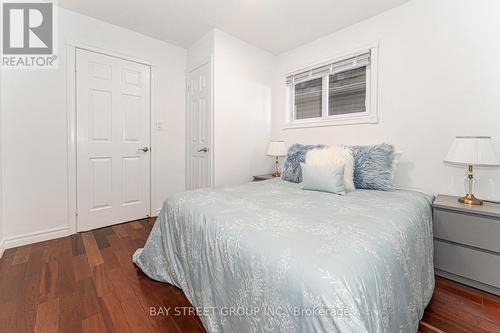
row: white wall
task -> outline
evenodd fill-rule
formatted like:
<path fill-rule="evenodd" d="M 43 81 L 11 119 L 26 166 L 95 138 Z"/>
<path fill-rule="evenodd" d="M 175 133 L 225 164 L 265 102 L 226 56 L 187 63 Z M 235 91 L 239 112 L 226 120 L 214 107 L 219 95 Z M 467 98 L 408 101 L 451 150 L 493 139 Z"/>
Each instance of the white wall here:
<path fill-rule="evenodd" d="M 2 110 L 1 106 L 2 94 L 1 95 L 2 87 L 2 77 L 3 75 L 1 70 L 0 73 L 0 258 L 3 254 L 4 250 L 4 243 L 3 220 L 3 181 L 2 183 L 3 177 L 3 164 L 4 162 L 2 154 L 2 137 L 1 133 L 2 127 Z"/>
<path fill-rule="evenodd" d="M 67 162 L 68 154 L 67 131 L 67 44 L 81 43 L 147 61 L 152 64 L 152 119 L 163 124 L 163 131 L 152 129 L 153 178 L 151 182 L 155 185 L 152 199 L 153 211 L 160 208 L 163 200 L 173 193 L 184 190 L 184 156 L 185 134 L 184 130 L 186 50 L 113 25 L 59 8 L 59 68 L 55 70 L 4 70 L 2 74 L 1 104 L 3 121 L 1 131 L 2 135 L 4 175 L 3 182 L 4 235 L 8 247 L 25 242 L 63 235 L 68 229 L 68 175 Z"/>
<path fill-rule="evenodd" d="M 214 186 L 235 185 L 253 180 L 251 176 L 270 172 L 273 166 L 271 158 L 265 155 L 270 136 L 271 120 L 271 91 L 275 67 L 275 56 L 214 28 L 188 49 L 188 68 L 193 68 L 209 57 L 213 56 L 213 93 L 214 121 L 213 125 L 214 137 Z"/>
<path fill-rule="evenodd" d="M 215 47 L 215 30 L 211 30 L 206 34 L 190 46 L 187 51 L 187 62 L 188 70 L 191 70 L 203 63 L 212 56 L 213 56 Z"/>
<path fill-rule="evenodd" d="M 288 143 L 366 144 L 384 142 L 393 143 L 404 152 L 396 177 L 398 185 L 423 188 L 439 193 L 464 194 L 463 181 L 466 169 L 443 165 L 442 161 L 455 135 L 492 135 L 500 154 L 500 68 L 497 63 L 500 58 L 500 21 L 494 13 L 500 12 L 500 2 L 493 0 L 472 1 L 462 0 L 414 0 L 404 5 L 278 56 L 279 64 L 273 90 L 273 137 L 284 139 Z M 379 41 L 379 123 L 374 125 L 355 125 L 282 130 L 285 116 L 284 76 L 287 72 L 337 56 L 374 41 Z M 478 179 L 477 191 L 481 198 L 500 199 L 500 170 L 479 170 L 475 173 Z"/>
<path fill-rule="evenodd" d="M 219 186 L 237 184 L 252 181 L 252 175 L 268 173 L 272 170 L 273 162 L 272 158 L 265 155 L 270 138 L 271 118 L 271 90 L 275 67 L 275 56 L 233 37 L 219 30 L 215 30 L 214 83 L 214 149 L 215 185 Z"/>
<path fill-rule="evenodd" d="M 153 182 L 156 186 L 153 195 L 153 208 L 159 208 L 164 198 L 184 189 L 185 161 L 185 69 L 214 54 L 215 154 L 215 184 L 219 186 L 249 181 L 252 175 L 268 172 L 272 169 L 272 159 L 265 156 L 268 139 L 284 139 L 289 143 L 365 144 L 390 141 L 404 152 L 397 176 L 398 185 L 424 188 L 435 192 L 455 194 L 463 194 L 462 178 L 466 169 L 444 166 L 442 160 L 455 135 L 492 135 L 500 153 L 500 95 L 498 89 L 500 73 L 496 60 L 500 58 L 500 22 L 492 14 L 500 11 L 500 2 L 489 0 L 478 2 L 463 0 L 414 0 L 404 5 L 276 57 L 215 29 L 193 46 L 189 51 L 79 14 L 59 9 L 59 69 L 33 71 L 3 70 L 1 79 L 0 164 L 0 197 L 0 241 L 3 234 L 8 246 L 64 234 L 68 231 L 67 108 L 67 44 L 80 43 L 145 60 L 152 64 L 153 78 L 152 118 L 163 124 L 163 131 L 153 130 Z M 285 117 L 284 77 L 289 71 L 329 59 L 374 41 L 379 41 L 379 125 L 356 125 L 282 130 Z M 500 199 L 500 170 L 477 170 L 478 192 L 482 198 Z"/>

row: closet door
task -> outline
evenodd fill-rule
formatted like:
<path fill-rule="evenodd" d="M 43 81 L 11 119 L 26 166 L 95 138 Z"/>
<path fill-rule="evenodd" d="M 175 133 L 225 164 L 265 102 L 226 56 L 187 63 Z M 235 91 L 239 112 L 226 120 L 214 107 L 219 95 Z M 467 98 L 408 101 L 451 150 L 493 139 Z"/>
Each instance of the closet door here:
<path fill-rule="evenodd" d="M 207 62 L 189 72 L 188 77 L 188 93 L 187 122 L 187 144 L 186 151 L 187 159 L 186 164 L 187 168 L 186 179 L 186 185 L 187 189 L 193 189 L 212 186 L 212 123 L 211 100 L 211 91 L 210 62 Z"/>
<path fill-rule="evenodd" d="M 77 129 L 77 211 L 78 231 L 84 231 L 123 222 L 144 218 L 150 215 L 150 66 L 77 48 L 76 61 Z"/>

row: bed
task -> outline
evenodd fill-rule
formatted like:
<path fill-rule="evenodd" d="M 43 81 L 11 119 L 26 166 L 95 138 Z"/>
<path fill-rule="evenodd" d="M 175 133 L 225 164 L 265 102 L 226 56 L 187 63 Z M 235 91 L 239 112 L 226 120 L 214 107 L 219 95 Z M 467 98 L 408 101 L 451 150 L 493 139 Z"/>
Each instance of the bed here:
<path fill-rule="evenodd" d="M 399 190 L 391 192 L 360 190 L 340 196 L 327 193 L 301 190 L 300 184 L 275 179 L 231 187 L 204 189 L 180 193 L 166 200 L 145 246 L 133 255 L 133 260 L 150 278 L 180 287 L 197 311 L 208 332 L 416 332 L 424 310 L 432 295 L 434 287 L 431 196 L 420 192 Z"/>

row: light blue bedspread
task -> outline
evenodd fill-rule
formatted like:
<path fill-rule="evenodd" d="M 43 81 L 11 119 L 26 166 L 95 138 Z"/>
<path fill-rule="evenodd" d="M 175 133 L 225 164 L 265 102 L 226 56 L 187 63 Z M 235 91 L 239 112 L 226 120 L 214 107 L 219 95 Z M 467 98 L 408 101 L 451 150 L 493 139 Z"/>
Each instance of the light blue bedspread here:
<path fill-rule="evenodd" d="M 182 289 L 199 314 L 206 329 L 213 332 L 416 332 L 425 307 L 431 298 L 434 286 L 431 203 L 431 197 L 420 192 L 408 191 L 387 192 L 360 190 L 341 196 L 333 194 L 300 190 L 300 185 L 279 180 L 270 180 L 233 187 L 197 190 L 178 194 L 166 200 L 144 248 L 136 251 L 132 260 L 151 278 L 172 284 Z"/>

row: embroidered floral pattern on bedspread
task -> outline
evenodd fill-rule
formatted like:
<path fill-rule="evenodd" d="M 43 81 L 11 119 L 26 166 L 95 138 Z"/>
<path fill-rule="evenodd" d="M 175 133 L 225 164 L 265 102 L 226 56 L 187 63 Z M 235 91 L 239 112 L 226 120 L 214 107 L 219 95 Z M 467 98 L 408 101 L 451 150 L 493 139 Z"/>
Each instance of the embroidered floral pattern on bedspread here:
<path fill-rule="evenodd" d="M 177 194 L 165 202 L 145 247 L 134 254 L 133 261 L 151 278 L 175 285 L 182 289 L 195 307 L 220 309 L 237 308 L 252 312 L 245 315 L 229 315 L 222 311 L 214 311 L 200 317 L 209 332 L 301 332 L 310 331 L 349 332 L 415 332 L 424 309 L 431 297 L 434 285 L 432 257 L 432 233 L 430 197 L 421 193 L 408 191 L 389 192 L 358 190 L 344 197 L 328 193 L 299 190 L 301 185 L 280 180 L 275 180 L 224 188 L 199 190 Z M 338 309 L 346 312 L 324 315 L 314 313 L 310 315 L 308 309 Z"/>

